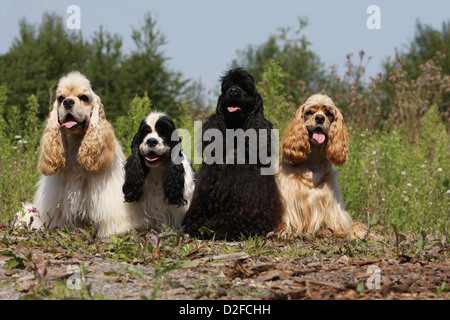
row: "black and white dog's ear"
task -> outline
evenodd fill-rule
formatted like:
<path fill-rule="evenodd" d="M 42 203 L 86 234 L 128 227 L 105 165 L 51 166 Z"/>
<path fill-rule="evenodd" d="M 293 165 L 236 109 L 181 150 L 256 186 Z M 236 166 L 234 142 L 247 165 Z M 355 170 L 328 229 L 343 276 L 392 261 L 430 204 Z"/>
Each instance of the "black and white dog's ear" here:
<path fill-rule="evenodd" d="M 163 189 L 165 197 L 169 205 L 173 205 L 182 206 L 187 204 L 187 202 L 184 198 L 185 180 L 185 171 L 182 163 L 176 165 L 171 159 L 166 165 L 165 170 L 163 176 Z"/>
<path fill-rule="evenodd" d="M 125 181 L 122 188 L 123 194 L 124 192 L 125 202 L 136 202 L 140 200 L 143 194 L 143 188 L 145 181 L 145 179 L 150 169 L 145 165 L 141 156 L 140 157 L 139 145 L 141 140 L 139 131 L 134 137 L 131 148 L 132 152 L 131 156 L 127 159 L 124 167 L 125 171 Z"/>

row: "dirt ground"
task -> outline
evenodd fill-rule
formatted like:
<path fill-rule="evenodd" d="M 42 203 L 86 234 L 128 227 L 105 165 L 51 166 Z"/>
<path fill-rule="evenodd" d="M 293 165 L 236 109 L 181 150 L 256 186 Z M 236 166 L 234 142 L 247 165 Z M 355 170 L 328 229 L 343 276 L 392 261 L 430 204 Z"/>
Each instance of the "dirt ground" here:
<path fill-rule="evenodd" d="M 303 299 L 321 300 L 362 299 L 450 299 L 450 294 L 448 288 L 450 272 L 450 260 L 446 257 L 432 261 L 403 256 L 399 256 L 395 259 L 376 259 L 372 260 L 350 257 L 340 254 L 334 254 L 328 257 L 270 258 L 260 255 L 249 255 L 243 252 L 238 252 L 216 256 L 213 252 L 193 252 L 175 268 L 171 268 L 166 265 L 119 262 L 106 259 L 98 254 L 89 255 L 77 254 L 68 255 L 61 249 L 25 248 L 13 245 L 9 248 L 18 253 L 23 254 L 23 259 L 31 258 L 34 262 L 8 269 L 11 258 L 0 254 L 0 300 L 18 299 L 27 295 L 49 297 L 49 291 L 53 292 L 51 299 L 68 298 L 67 293 L 56 293 L 58 286 L 62 290 L 73 289 L 79 293 L 74 297 L 113 299 L 159 299 L 163 300 L 206 299 L 274 300 Z"/>

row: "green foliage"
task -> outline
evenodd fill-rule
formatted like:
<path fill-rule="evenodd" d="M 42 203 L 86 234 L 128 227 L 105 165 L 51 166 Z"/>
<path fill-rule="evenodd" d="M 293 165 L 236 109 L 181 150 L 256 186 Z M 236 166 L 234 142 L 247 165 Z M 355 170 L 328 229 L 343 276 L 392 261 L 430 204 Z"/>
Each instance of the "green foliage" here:
<path fill-rule="evenodd" d="M 131 144 L 134 136 L 138 130 L 142 120 L 147 117 L 151 110 L 152 103 L 145 92 L 142 98 L 137 96 L 132 100 L 129 106 L 126 116 L 120 116 L 116 119 L 115 126 L 115 133 L 117 138 L 121 144 L 123 148 L 126 155 L 131 155 Z"/>
<path fill-rule="evenodd" d="M 41 129 L 41 122 L 38 117 L 39 109 L 38 101 L 34 95 L 32 95 L 28 98 L 28 102 L 25 106 L 26 113 L 23 130 L 24 138 L 27 142 L 32 150 L 36 149 L 38 141 L 36 137 L 40 135 Z"/>
<path fill-rule="evenodd" d="M 268 120 L 272 122 L 274 128 L 278 128 L 281 134 L 289 123 L 297 107 L 293 104 L 288 102 L 286 97 L 287 95 L 285 91 L 285 82 L 286 74 L 278 64 L 276 60 L 269 59 L 264 67 L 264 71 L 262 75 L 262 80 L 258 83 L 257 88 L 258 91 L 261 95 L 264 101 L 264 115 Z"/>
<path fill-rule="evenodd" d="M 126 96 L 123 89 L 122 79 L 123 75 L 121 69 L 121 64 L 125 57 L 122 52 L 122 48 L 123 40 L 117 35 L 112 35 L 100 27 L 99 31 L 95 32 L 90 43 L 88 43 L 86 49 L 89 55 L 88 64 L 82 67 L 85 74 L 90 81 L 96 94 L 101 97 L 102 103 L 107 111 L 107 117 L 112 119 L 119 115 L 125 113 L 122 106 L 126 106 L 134 95 Z"/>
<path fill-rule="evenodd" d="M 0 146 L 4 146 L 8 145 L 7 130 L 7 124 L 4 118 L 6 106 L 7 98 L 7 90 L 6 86 L 2 85 L 0 87 Z"/>
<path fill-rule="evenodd" d="M 39 27 L 27 23 L 25 19 L 21 20 L 19 26 L 19 35 L 8 52 L 0 57 L 0 83 L 4 84 L 10 89 L 9 99 L 11 104 L 16 106 L 25 106 L 27 97 L 31 94 L 35 94 L 39 104 L 46 107 L 41 112 L 42 117 L 46 115 L 49 98 L 49 90 L 54 90 L 58 78 L 64 73 L 76 69 L 82 69 L 82 64 L 85 59 L 86 50 L 80 33 L 74 32 L 68 33 L 64 27 L 62 18 L 54 14 L 45 13 Z M 20 112 L 25 111 L 20 107 Z"/>
<path fill-rule="evenodd" d="M 383 91 L 387 93 L 387 98 L 385 103 L 385 107 L 388 112 L 399 107 L 406 109 L 402 117 L 406 119 L 412 127 L 416 125 L 415 119 L 419 118 L 426 112 L 425 107 L 437 104 L 442 115 L 449 119 L 450 93 L 450 20 L 442 23 L 442 30 L 437 30 L 428 25 L 421 24 L 418 20 L 416 26 L 416 30 L 414 38 L 405 49 L 396 53 L 396 59 L 392 60 L 388 59 L 384 64 L 384 79 L 382 85 Z M 398 78 L 402 78 L 410 83 L 411 86 L 416 86 L 415 90 L 409 90 L 409 95 L 402 98 L 402 92 L 396 88 L 392 88 L 393 84 L 403 83 L 403 81 L 397 82 Z M 410 128 L 414 131 L 417 131 L 417 125 L 416 128 Z"/>
<path fill-rule="evenodd" d="M 144 24 L 138 29 L 134 29 L 132 33 L 132 37 L 137 49 L 130 54 L 123 62 L 121 66 L 121 85 L 123 89 L 122 96 L 122 103 L 124 96 L 127 100 L 137 94 L 141 96 L 147 92 L 155 107 L 162 109 L 173 117 L 178 114 L 175 101 L 175 97 L 183 92 L 183 88 L 188 82 L 181 80 L 181 73 L 169 71 L 166 65 L 168 58 L 165 57 L 160 48 L 166 44 L 166 39 L 164 35 L 156 29 L 156 22 L 149 13 L 144 16 Z"/>
<path fill-rule="evenodd" d="M 310 50 L 310 43 L 302 33 L 308 24 L 307 20 L 303 18 L 298 18 L 298 27 L 294 30 L 292 27 L 280 28 L 277 35 L 271 35 L 265 43 L 258 45 L 250 45 L 244 50 L 238 52 L 238 58 L 233 61 L 231 65 L 243 67 L 253 75 L 257 83 L 263 79 L 264 67 L 270 59 L 276 60 L 281 67 L 286 72 L 283 80 L 287 96 L 293 96 L 295 101 L 298 101 L 299 85 L 302 86 L 304 81 L 308 87 L 314 87 L 317 91 L 319 88 L 318 83 L 323 79 L 324 73 L 323 66 L 318 56 Z"/>
<path fill-rule="evenodd" d="M 95 92 L 100 96 L 107 111 L 108 118 L 113 119 L 127 112 L 124 108 L 135 95 L 143 96 L 147 92 L 154 105 L 162 107 L 173 116 L 178 115 L 175 101 L 176 97 L 184 94 L 189 81 L 181 79 L 181 74 L 170 70 L 167 64 L 168 59 L 161 48 L 167 43 L 164 35 L 157 30 L 156 21 L 149 14 L 145 15 L 144 22 L 140 27 L 133 30 L 132 35 L 136 48 L 127 55 L 122 52 L 122 38 L 104 31 L 102 27 L 87 41 L 82 38 L 81 32 L 69 30 L 64 26 L 62 17 L 55 14 L 45 13 L 39 26 L 28 23 L 25 19 L 21 20 L 19 35 L 7 53 L 0 56 L 0 83 L 9 89 L 9 100 L 12 105 L 18 107 L 18 113 L 23 114 L 28 96 L 34 94 L 40 107 L 39 116 L 41 120 L 48 115 L 48 106 L 52 104 L 58 79 L 64 74 L 74 70 L 80 71 L 88 77 Z"/>
<path fill-rule="evenodd" d="M 194 164 L 195 153 L 196 151 L 195 147 L 195 143 L 194 120 L 192 116 L 192 111 L 190 107 L 187 103 L 183 102 L 181 104 L 181 114 L 179 118 L 175 120 L 175 124 L 181 139 L 182 139 L 182 151 L 191 161 L 195 170 L 198 172 L 201 164 Z"/>
<path fill-rule="evenodd" d="M 0 221 L 6 221 L 12 219 L 15 213 L 20 209 L 21 202 L 30 200 L 32 196 L 33 186 L 37 180 L 38 175 L 36 167 L 38 153 L 37 148 L 40 137 L 41 128 L 37 116 L 38 105 L 35 96 L 28 97 L 28 102 L 25 106 L 25 113 L 28 117 L 22 117 L 17 107 L 8 105 L 6 86 L 0 86 Z"/>
<path fill-rule="evenodd" d="M 397 225 L 399 229 L 418 231 L 427 229 L 437 233 L 448 233 L 448 215 L 450 182 L 447 173 L 450 169 L 450 151 L 448 147 L 449 136 L 435 106 L 426 113 L 420 133 L 421 138 L 418 144 L 405 141 L 402 133 L 398 128 L 390 131 L 366 131 L 362 133 L 352 128 L 349 133 L 351 137 L 349 159 L 346 164 L 338 169 L 340 174 L 340 186 L 346 206 L 356 220 L 374 221 L 386 225 L 393 223 Z"/>
<path fill-rule="evenodd" d="M 397 53 L 397 58 L 403 60 L 405 64 L 405 68 L 408 72 L 408 76 L 411 78 L 417 78 L 420 73 L 420 66 L 435 56 L 437 52 L 445 54 L 445 56 L 440 65 L 443 69 L 444 74 L 450 75 L 450 20 L 442 23 L 442 30 L 437 30 L 428 25 L 425 25 L 417 21 L 416 26 L 416 31 L 413 39 L 407 48 L 407 52 L 401 52 Z"/>

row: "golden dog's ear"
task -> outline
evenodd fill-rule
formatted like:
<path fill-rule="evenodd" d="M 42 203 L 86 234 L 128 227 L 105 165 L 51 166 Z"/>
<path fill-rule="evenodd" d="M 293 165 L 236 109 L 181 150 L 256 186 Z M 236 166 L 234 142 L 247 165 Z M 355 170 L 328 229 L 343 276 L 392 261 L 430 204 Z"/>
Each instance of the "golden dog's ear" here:
<path fill-rule="evenodd" d="M 329 161 L 336 165 L 342 165 L 347 160 L 348 148 L 348 135 L 347 131 L 342 114 L 338 108 L 336 108 L 336 114 L 335 119 L 331 125 L 328 135 L 328 141 L 326 149 L 326 155 Z"/>
<path fill-rule="evenodd" d="M 79 149 L 76 161 L 88 171 L 99 172 L 112 165 L 114 161 L 115 136 L 112 126 L 105 118 L 104 109 L 99 97 L 92 92 L 92 101 L 93 107 L 89 122 L 89 124 Z"/>
<path fill-rule="evenodd" d="M 302 105 L 296 112 L 294 117 L 286 129 L 283 135 L 281 143 L 282 154 L 284 161 L 291 164 L 295 164 L 306 160 L 307 156 L 311 151 L 310 149 L 309 136 L 307 128 L 305 123 L 303 114 L 305 106 L 306 105 Z"/>
<path fill-rule="evenodd" d="M 62 133 L 58 119 L 58 110 L 57 112 L 58 103 L 56 100 L 49 117 L 40 142 L 40 152 L 38 164 L 38 169 L 41 174 L 46 175 L 50 175 L 54 174 L 64 167 L 66 162 L 65 137 Z"/>

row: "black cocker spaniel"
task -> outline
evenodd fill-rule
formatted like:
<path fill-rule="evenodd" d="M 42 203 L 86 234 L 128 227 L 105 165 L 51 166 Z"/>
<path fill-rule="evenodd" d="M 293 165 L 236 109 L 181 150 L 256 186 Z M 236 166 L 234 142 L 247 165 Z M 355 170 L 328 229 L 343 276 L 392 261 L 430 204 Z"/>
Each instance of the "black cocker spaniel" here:
<path fill-rule="evenodd" d="M 204 161 L 199 171 L 193 198 L 185 219 L 185 232 L 192 236 L 203 237 L 212 236 L 207 230 L 213 231 L 214 239 L 236 240 L 242 237 L 260 235 L 264 236 L 278 227 L 281 221 L 281 212 L 282 206 L 274 176 L 273 174 L 263 174 L 261 169 L 270 166 L 268 158 L 272 153 L 271 134 L 272 124 L 263 117 L 263 101 L 256 89 L 253 77 L 241 67 L 228 71 L 221 79 L 221 94 L 218 100 L 216 111 L 202 126 L 202 155 Z"/>

